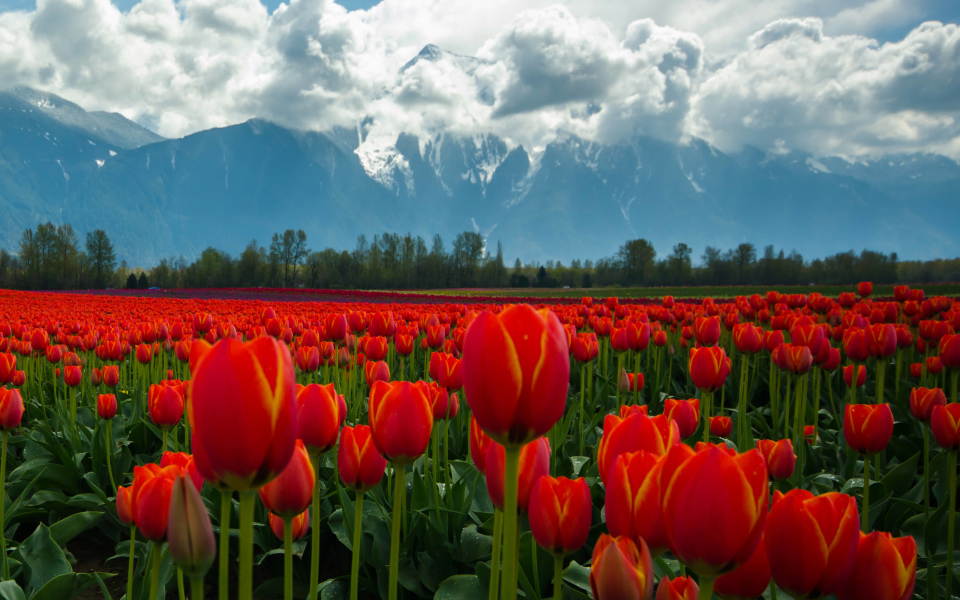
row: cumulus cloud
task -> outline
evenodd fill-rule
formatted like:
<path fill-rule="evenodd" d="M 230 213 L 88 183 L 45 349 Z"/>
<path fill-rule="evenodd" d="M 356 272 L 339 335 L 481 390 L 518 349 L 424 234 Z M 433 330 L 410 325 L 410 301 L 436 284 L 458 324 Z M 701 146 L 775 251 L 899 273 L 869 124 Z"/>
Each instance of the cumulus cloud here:
<path fill-rule="evenodd" d="M 333 0 L 289 0 L 270 15 L 259 0 L 143 0 L 124 13 L 107 0 L 38 0 L 37 10 L 0 13 L 0 80 L 55 92 L 90 109 L 120 112 L 172 137 L 261 117 L 289 127 L 322 130 L 337 126 L 357 127 L 379 154 L 403 131 L 428 139 L 446 133 L 468 136 L 489 132 L 534 151 L 567 133 L 608 144 L 641 135 L 673 140 L 699 135 L 726 149 L 751 144 L 767 149 L 777 144 L 821 154 L 855 154 L 902 150 L 934 150 L 960 157 L 957 100 L 960 95 L 958 27 L 936 23 L 921 24 L 899 41 L 879 44 L 870 33 L 921 14 L 912 0 L 781 0 L 759 3 L 748 0 L 684 0 L 668 3 L 651 0 L 521 0 L 385 0 L 370 10 L 349 12 Z"/>
<path fill-rule="evenodd" d="M 952 147 L 960 134 L 960 105 L 955 101 L 960 95 L 960 28 L 952 24 L 924 23 L 900 42 L 881 44 L 860 35 L 826 36 L 818 19 L 776 21 L 750 37 L 749 48 L 703 82 L 697 96 L 694 119 L 699 130 L 724 148 L 752 144 L 766 149 L 782 138 L 788 146 L 820 154 L 876 154 L 889 151 L 944 149 Z"/>

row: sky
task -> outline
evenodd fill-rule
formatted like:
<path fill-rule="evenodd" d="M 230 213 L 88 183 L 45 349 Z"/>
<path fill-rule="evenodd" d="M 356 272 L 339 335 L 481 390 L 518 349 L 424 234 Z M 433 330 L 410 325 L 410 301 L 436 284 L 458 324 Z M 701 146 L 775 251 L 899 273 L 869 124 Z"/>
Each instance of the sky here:
<path fill-rule="evenodd" d="M 572 134 L 597 143 L 618 143 L 643 135 L 681 143 L 696 136 L 730 152 L 748 145 L 775 151 L 793 150 L 854 158 L 898 152 L 937 152 L 960 160 L 960 2 L 949 0 L 571 0 L 292 0 L 288 2 L 241 0 L 0 0 L 0 82 L 26 85 L 63 96 L 90 110 L 116 111 L 170 138 L 261 117 L 297 129 L 358 128 L 367 160 L 384 160 L 400 132 L 422 136 L 496 134 L 535 153 L 553 140 Z M 437 47 L 412 61 L 428 43 Z"/>

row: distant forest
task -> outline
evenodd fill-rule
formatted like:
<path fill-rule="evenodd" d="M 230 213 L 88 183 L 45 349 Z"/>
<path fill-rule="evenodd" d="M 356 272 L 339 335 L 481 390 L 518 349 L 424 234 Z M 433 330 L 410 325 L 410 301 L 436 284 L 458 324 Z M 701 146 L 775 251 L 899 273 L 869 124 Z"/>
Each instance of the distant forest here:
<path fill-rule="evenodd" d="M 487 248 L 480 233 L 459 232 L 449 247 L 438 233 L 428 243 L 422 237 L 389 233 L 358 237 L 354 249 L 311 250 L 304 230 L 276 232 L 266 247 L 252 240 L 237 257 L 209 246 L 193 263 L 181 256 L 164 259 L 150 269 L 134 268 L 118 258 L 107 231 L 99 230 L 88 233 L 82 245 L 71 224 L 54 225 L 49 222 L 24 231 L 15 252 L 0 249 L 0 288 L 43 290 L 64 289 L 131 288 L 297 287 L 347 289 L 397 289 L 488 288 L 722 285 L 850 284 L 869 279 L 877 283 L 923 283 L 960 281 L 960 258 L 925 261 L 899 261 L 897 255 L 868 250 L 844 252 L 812 260 L 768 246 L 761 251 L 748 242 L 726 251 L 709 245 L 695 264 L 692 247 L 680 242 L 661 255 L 645 238 L 626 241 L 614 256 L 595 260 L 574 260 L 566 265 L 551 260 L 541 264 L 517 260 L 510 266 L 505 265 L 503 247 Z"/>

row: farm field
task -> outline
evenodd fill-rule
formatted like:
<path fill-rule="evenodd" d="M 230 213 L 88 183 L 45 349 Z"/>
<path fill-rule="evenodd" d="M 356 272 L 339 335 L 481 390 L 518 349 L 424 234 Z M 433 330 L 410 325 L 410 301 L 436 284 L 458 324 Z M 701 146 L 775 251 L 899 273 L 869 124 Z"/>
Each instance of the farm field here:
<path fill-rule="evenodd" d="M 289 289 L 167 290 L 73 294 L 0 291 L 0 484 L 3 490 L 0 598 L 324 598 L 539 599 L 833 597 L 845 599 L 951 598 L 960 593 L 956 572 L 956 465 L 959 448 L 960 286 L 856 286 L 522 290 L 439 290 L 420 293 Z"/>

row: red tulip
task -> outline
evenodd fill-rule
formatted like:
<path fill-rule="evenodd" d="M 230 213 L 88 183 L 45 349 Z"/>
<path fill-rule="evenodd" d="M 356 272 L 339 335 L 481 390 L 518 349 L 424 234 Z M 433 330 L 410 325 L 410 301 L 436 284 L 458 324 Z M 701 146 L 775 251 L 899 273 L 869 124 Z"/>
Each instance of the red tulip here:
<path fill-rule="evenodd" d="M 929 388 L 919 387 L 911 389 L 909 405 L 911 414 L 918 420 L 924 422 L 929 422 L 931 418 L 934 407 L 946 405 L 947 401 L 943 390 L 936 388 Z"/>
<path fill-rule="evenodd" d="M 340 428 L 346 417 L 347 408 L 343 397 L 337 394 L 333 383 L 325 385 L 312 384 L 305 386 L 297 392 L 298 420 L 297 435 L 304 443 L 309 453 L 319 455 L 333 448 L 336 444 Z"/>
<path fill-rule="evenodd" d="M 219 488 L 245 491 L 257 489 L 277 476 L 291 459 L 297 437 L 297 406 L 294 371 L 291 357 L 286 346 L 269 337 L 261 337 L 247 343 L 226 339 L 219 341 L 198 360 L 190 386 L 189 420 L 192 430 L 192 447 L 198 468 L 204 479 Z M 191 357 L 191 366 L 198 346 L 201 342 L 194 342 Z"/>
<path fill-rule="evenodd" d="M 926 364 L 927 372 L 932 375 L 938 375 L 942 372 L 944 367 L 942 362 L 939 356 L 931 356 L 926 358 Z"/>
<path fill-rule="evenodd" d="M 713 346 L 714 347 L 692 348 L 690 352 L 689 371 L 692 381 L 697 388 L 703 391 L 712 392 L 721 388 L 729 373 L 730 368 L 725 351 L 721 347 Z"/>
<path fill-rule="evenodd" d="M 669 546 L 673 554 L 698 575 L 710 577 L 729 572 L 749 559 L 760 541 L 768 503 L 768 479 L 764 457 L 755 449 L 736 456 L 710 445 L 697 452 L 684 445 L 674 447 L 667 455 L 660 479 L 660 500 Z"/>
<path fill-rule="evenodd" d="M 895 538 L 888 532 L 877 531 L 869 534 L 860 532 L 855 564 L 846 585 L 837 593 L 838 600 L 906 600 L 913 597 L 916 576 L 917 556 L 917 548 L 914 539 L 910 536 Z"/>
<path fill-rule="evenodd" d="M 191 455 L 184 452 L 179 452 L 166 451 L 162 455 L 159 467 L 164 468 L 173 465 L 179 466 L 190 478 L 195 488 L 199 491 L 201 490 L 204 482 L 202 477 L 197 469 L 195 461 Z"/>
<path fill-rule="evenodd" d="M 856 405 L 847 405 L 845 412 L 843 431 L 847 445 L 855 451 L 867 455 L 871 455 L 881 451 L 885 448 L 891 438 L 894 424 L 892 412 L 887 403 L 875 405 L 860 404 Z"/>
<path fill-rule="evenodd" d="M 12 382 L 16 368 L 17 361 L 15 355 L 8 353 L 0 353 L 0 385 Z"/>
<path fill-rule="evenodd" d="M 297 365 L 302 372 L 313 372 L 318 370 L 320 359 L 318 348 L 313 346 L 302 346 L 297 349 L 296 356 L 296 361 Z"/>
<path fill-rule="evenodd" d="M 694 332 L 697 343 L 701 346 L 715 346 L 719 340 L 721 332 L 720 321 L 718 317 L 697 317 L 695 321 Z"/>
<path fill-rule="evenodd" d="M 491 443 L 493 443 L 492 439 L 487 436 L 480 427 L 475 418 L 471 414 L 469 447 L 471 459 L 480 473 L 486 474 L 486 459 L 488 450 Z"/>
<path fill-rule="evenodd" d="M 316 475 L 306 448 L 302 440 L 297 440 L 295 449 L 291 460 L 282 472 L 274 479 L 259 489 L 259 496 L 267 510 L 283 518 L 291 518 L 306 510 L 310 505 L 316 480 Z"/>
<path fill-rule="evenodd" d="M 863 362 L 869 357 L 869 349 L 866 336 L 864 330 L 858 327 L 849 328 L 844 334 L 843 339 L 843 348 L 847 358 L 855 362 Z"/>
<path fill-rule="evenodd" d="M 97 400 L 97 408 L 98 416 L 102 419 L 109 420 L 114 418 L 117 412 L 117 401 L 114 394 L 99 394 Z"/>
<path fill-rule="evenodd" d="M 666 576 L 660 580 L 658 585 L 655 600 L 696 600 L 699 596 L 699 587 L 695 581 L 688 577 L 684 576 L 680 576 L 670 579 Z"/>
<path fill-rule="evenodd" d="M 358 492 L 363 492 L 374 488 L 380 481 L 384 473 L 387 462 L 378 452 L 373 441 L 370 427 L 366 425 L 358 425 L 354 427 L 345 427 L 342 432 L 338 450 L 338 471 L 344 486 Z"/>
<path fill-rule="evenodd" d="M 523 446 L 520 451 L 518 497 L 518 510 L 521 514 L 526 513 L 529 505 L 532 489 L 541 476 L 549 475 L 550 459 L 550 446 L 547 438 L 542 437 Z M 505 451 L 503 446 L 497 443 L 492 443 L 488 449 L 486 461 L 486 479 L 488 492 L 494 505 L 503 511 L 504 505 Z"/>
<path fill-rule="evenodd" d="M 292 521 L 291 534 L 291 538 L 295 541 L 305 536 L 309 529 L 309 511 L 305 510 L 300 514 L 294 517 Z M 268 513 L 269 526 L 274 535 L 279 539 L 284 540 L 284 520 L 280 517 L 272 513 Z"/>
<path fill-rule="evenodd" d="M 152 344 L 138 344 L 136 347 L 136 360 L 141 364 L 147 364 L 151 362 L 153 357 L 153 348 Z"/>
<path fill-rule="evenodd" d="M 529 512 L 530 529 L 534 539 L 538 544 L 552 554 L 560 556 L 573 552 L 581 548 L 587 540 L 591 523 L 592 507 L 590 492 L 585 479 L 581 478 L 573 480 L 562 477 L 556 479 L 548 476 L 542 476 L 533 486 L 530 497 Z"/>
<path fill-rule="evenodd" d="M 764 542 L 760 542 L 751 557 L 742 565 L 732 571 L 717 578 L 714 584 L 714 592 L 724 600 L 752 600 L 762 595 L 769 585 L 771 578 L 771 573 Z"/>
<path fill-rule="evenodd" d="M 764 346 L 764 336 L 763 329 L 755 326 L 749 323 L 742 323 L 734 326 L 733 331 L 733 337 L 736 347 L 741 353 L 748 354 L 753 354 L 760 351 Z"/>
<path fill-rule="evenodd" d="M 617 458 L 605 496 L 605 512 L 608 530 L 614 536 L 626 536 L 632 539 L 642 538 L 655 556 L 667 550 L 667 539 L 662 517 L 660 502 L 660 476 L 664 462 L 663 457 L 644 451 L 624 453 Z"/>
<path fill-rule="evenodd" d="M 479 424 L 490 437 L 501 443 L 517 446 L 527 443 L 546 433 L 562 417 L 569 381 L 569 361 L 564 330 L 556 316 L 547 310 L 539 313 L 527 305 L 513 305 L 498 314 L 483 311 L 468 327 L 464 341 L 463 376 L 466 398 Z"/>
<path fill-rule="evenodd" d="M 364 365 L 364 372 L 366 381 L 368 386 L 372 387 L 376 381 L 390 382 L 390 372 L 388 364 L 384 361 L 373 361 L 367 360 Z"/>
<path fill-rule="evenodd" d="M 878 358 L 888 358 L 894 355 L 897 349 L 897 333 L 895 327 L 891 324 L 878 323 L 868 327 L 866 331 L 866 336 L 870 354 Z"/>
<path fill-rule="evenodd" d="M 855 366 L 857 367 L 857 374 L 856 387 L 859 388 L 865 386 L 866 376 L 866 368 L 864 365 L 847 365 L 842 368 L 843 376 L 847 387 L 851 387 L 853 380 L 853 370 Z"/>
<path fill-rule="evenodd" d="M 603 433 L 597 449 L 597 464 L 603 484 L 608 486 L 617 459 L 621 454 L 643 450 L 657 456 L 663 456 L 673 447 L 680 444 L 681 436 L 677 423 L 665 414 L 650 418 L 645 414 L 634 414 L 623 418 L 613 415 L 607 415 L 604 420 Z"/>
<path fill-rule="evenodd" d="M 935 406 L 931 414 L 930 428 L 935 440 L 943 449 L 954 451 L 960 450 L 960 403 L 949 403 L 944 406 Z"/>
<path fill-rule="evenodd" d="M 64 383 L 70 387 L 78 387 L 82 381 L 82 372 L 80 366 L 65 366 L 63 371 L 64 375 Z"/>
<path fill-rule="evenodd" d="M 602 533 L 594 548 L 590 573 L 590 582 L 594 600 L 650 600 L 653 595 L 654 574 L 651 555 L 642 538 L 638 544 L 629 538 L 621 536 L 616 538 Z"/>
<path fill-rule="evenodd" d="M 715 416 L 710 418 L 710 431 L 712 436 L 724 438 L 729 437 L 732 430 L 732 421 L 730 417 L 722 416 Z"/>
<path fill-rule="evenodd" d="M 424 452 L 429 443 L 433 422 L 433 413 L 429 398 L 420 387 L 409 382 L 400 382 L 388 383 L 377 380 L 370 390 L 369 409 L 370 424 L 374 442 L 382 455 L 397 466 L 403 466 L 411 463 Z"/>
<path fill-rule="evenodd" d="M 833 492 L 815 496 L 807 490 L 792 490 L 774 504 L 767 519 L 764 535 L 764 543 L 773 578 L 779 587 L 798 598 L 816 598 L 836 593 L 846 582 L 854 565 L 859 528 L 859 518 L 855 499 L 847 495 Z"/>
<path fill-rule="evenodd" d="M 116 504 L 118 519 L 125 525 L 130 526 L 135 524 L 135 517 L 132 511 L 133 497 L 133 485 L 125 487 L 118 486 L 116 497 Z"/>
<path fill-rule="evenodd" d="M 148 464 L 143 467 L 134 466 L 133 501 L 133 511 L 138 529 L 149 540 L 158 542 L 166 540 L 170 503 L 174 480 L 182 471 L 180 467 L 175 465 L 163 468 L 155 464 Z"/>
<path fill-rule="evenodd" d="M 171 429 L 179 423 L 184 411 L 184 400 L 180 393 L 175 386 L 162 384 L 154 384 L 149 387 L 148 402 L 148 412 L 153 423 L 162 429 Z"/>
<path fill-rule="evenodd" d="M 794 471 L 797 458 L 794 452 L 791 439 L 783 439 L 778 441 L 770 440 L 757 440 L 757 448 L 765 459 L 770 477 L 776 480 L 782 480 L 789 479 L 792 475 Z"/>
<path fill-rule="evenodd" d="M 395 348 L 398 355 L 405 356 L 410 355 L 413 351 L 414 337 L 410 335 L 399 334 L 394 338 Z"/>
<path fill-rule="evenodd" d="M 0 431 L 8 432 L 16 429 L 20 425 L 24 409 L 22 397 L 19 390 L 15 389 L 8 389 L 0 388 Z"/>
<path fill-rule="evenodd" d="M 939 356 L 942 366 L 951 369 L 960 369 L 960 334 L 945 335 L 940 339 L 939 348 Z"/>
<path fill-rule="evenodd" d="M 813 356 L 809 347 L 790 343 L 783 346 L 785 354 L 784 355 L 786 362 L 787 370 L 795 374 L 803 374 L 809 372 L 813 362 Z"/>
<path fill-rule="evenodd" d="M 857 288 L 857 292 L 860 297 L 864 298 L 868 297 L 872 294 L 873 288 L 873 283 L 867 281 L 858 283 Z"/>
<path fill-rule="evenodd" d="M 699 423 L 700 413 L 700 399 L 681 400 L 668 398 L 664 402 L 664 415 L 669 419 L 677 424 L 679 430 L 680 438 L 685 439 L 693 435 Z"/>

